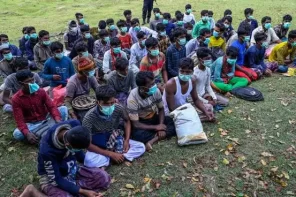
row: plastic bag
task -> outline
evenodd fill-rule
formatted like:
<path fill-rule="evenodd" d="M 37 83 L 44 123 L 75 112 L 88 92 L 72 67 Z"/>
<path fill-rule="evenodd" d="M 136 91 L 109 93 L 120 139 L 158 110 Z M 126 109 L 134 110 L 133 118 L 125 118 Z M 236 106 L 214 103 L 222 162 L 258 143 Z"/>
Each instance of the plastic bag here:
<path fill-rule="evenodd" d="M 195 144 L 207 143 L 208 139 L 204 131 L 203 130 L 202 124 L 198 115 L 198 114 L 193 106 L 189 103 L 188 103 L 179 107 L 172 112 L 170 114 L 174 121 L 175 126 L 178 140 L 178 145 L 182 146 L 186 145 Z"/>
<path fill-rule="evenodd" d="M 66 87 L 64 87 L 61 85 L 58 86 L 52 89 L 54 90 L 52 90 L 53 96 L 53 102 L 57 107 L 62 105 L 64 104 L 64 100 L 66 95 Z"/>

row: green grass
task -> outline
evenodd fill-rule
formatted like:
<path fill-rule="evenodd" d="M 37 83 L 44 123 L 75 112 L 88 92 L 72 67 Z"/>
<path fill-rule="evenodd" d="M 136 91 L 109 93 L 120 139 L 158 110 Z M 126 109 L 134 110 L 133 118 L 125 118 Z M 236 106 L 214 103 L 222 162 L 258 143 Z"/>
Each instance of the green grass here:
<path fill-rule="evenodd" d="M 177 147 L 175 137 L 169 141 L 164 141 L 154 146 L 153 152 L 147 153 L 130 165 L 111 166 L 108 170 L 113 179 L 112 187 L 106 192 L 106 196 L 182 196 L 239 196 L 243 194 L 249 196 L 275 196 L 296 196 L 296 151 L 294 147 L 296 138 L 296 105 L 295 92 L 296 79 L 277 75 L 251 84 L 263 92 L 265 98 L 264 102 L 253 103 L 234 98 L 231 101 L 230 106 L 218 115 L 219 124 L 204 124 L 204 129 L 208 134 L 209 142 L 203 145 L 183 147 Z M 86 22 L 95 27 L 99 20 L 112 17 L 116 20 L 122 17 L 123 10 L 132 9 L 134 16 L 141 16 L 141 9 L 142 1 L 138 0 L 91 1 L 87 0 L 81 1 L 69 0 L 65 1 L 27 0 L 13 0 L 7 1 L 1 0 L 1 33 L 7 33 L 15 44 L 20 34 L 21 28 L 26 25 L 35 25 L 37 30 L 45 29 L 55 34 L 65 30 L 67 21 L 74 18 L 75 11 L 85 13 Z M 37 148 L 17 142 L 12 139 L 12 131 L 15 126 L 12 117 L 6 114 L 1 114 L 0 135 L 0 196 L 13 196 L 12 191 L 21 191 L 25 185 L 32 183 L 38 186 L 38 176 L 36 170 Z M 269 15 L 273 18 L 273 24 L 278 24 L 285 13 L 295 13 L 296 1 L 292 0 L 283 0 L 278 2 L 269 0 L 264 1 L 254 0 L 245 1 L 233 0 L 205 0 L 191 2 L 197 19 L 201 9 L 212 9 L 216 20 L 222 16 L 224 9 L 232 8 L 235 28 L 243 18 L 243 11 L 245 7 L 253 7 L 255 11 L 254 16 L 260 20 L 262 16 Z M 182 10 L 187 1 L 158 0 L 158 7 L 173 14 L 175 10 Z M 229 144 L 233 144 L 234 148 L 229 154 L 224 152 Z M 228 131 L 227 136 L 220 136 L 219 128 Z M 260 154 L 264 152 L 271 153 L 273 157 L 265 157 Z M 126 184 L 132 184 L 136 189 L 126 189 Z M 225 157 L 230 162 L 227 166 L 222 162 Z M 150 184 L 144 181 L 144 178 L 151 178 Z M 275 167 L 279 167 L 275 173 L 270 170 Z M 238 141 L 237 144 L 231 140 Z"/>

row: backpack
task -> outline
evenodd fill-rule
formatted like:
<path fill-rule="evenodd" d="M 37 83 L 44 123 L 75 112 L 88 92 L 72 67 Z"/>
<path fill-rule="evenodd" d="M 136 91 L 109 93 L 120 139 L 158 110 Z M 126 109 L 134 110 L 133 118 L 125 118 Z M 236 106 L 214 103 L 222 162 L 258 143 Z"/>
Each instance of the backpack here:
<path fill-rule="evenodd" d="M 264 99 L 263 94 L 258 90 L 254 88 L 250 87 L 240 87 L 232 90 L 231 93 L 232 94 L 239 98 L 249 101 L 254 101 L 252 102 L 259 101 L 263 101 Z"/>

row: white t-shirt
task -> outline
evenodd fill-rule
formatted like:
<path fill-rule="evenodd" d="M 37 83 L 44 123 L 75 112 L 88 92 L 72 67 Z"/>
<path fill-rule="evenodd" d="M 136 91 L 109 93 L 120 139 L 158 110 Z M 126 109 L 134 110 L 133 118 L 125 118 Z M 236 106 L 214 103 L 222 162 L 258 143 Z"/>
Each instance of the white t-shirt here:
<path fill-rule="evenodd" d="M 192 22 L 192 19 L 195 23 L 196 21 L 194 16 L 191 12 L 188 16 L 185 12 L 183 18 L 184 23 L 191 22 Z"/>

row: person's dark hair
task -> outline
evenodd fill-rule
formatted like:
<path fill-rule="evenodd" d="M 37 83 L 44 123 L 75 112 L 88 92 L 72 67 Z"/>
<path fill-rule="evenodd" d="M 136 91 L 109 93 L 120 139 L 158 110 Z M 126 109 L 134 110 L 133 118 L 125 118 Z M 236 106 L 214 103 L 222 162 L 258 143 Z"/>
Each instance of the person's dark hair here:
<path fill-rule="evenodd" d="M 158 40 L 157 39 L 153 37 L 148 37 L 150 38 L 146 39 L 145 44 L 146 48 L 154 47 L 158 45 Z"/>
<path fill-rule="evenodd" d="M 158 8 L 153 8 L 153 13 L 160 13 L 160 9 Z"/>
<path fill-rule="evenodd" d="M 22 28 L 22 33 L 25 34 L 23 33 L 27 32 L 27 28 L 29 27 L 26 26 Z"/>
<path fill-rule="evenodd" d="M 80 52 L 84 52 L 88 50 L 87 47 L 87 45 L 82 41 L 80 42 L 78 42 L 75 47 L 75 50 L 78 54 Z"/>
<path fill-rule="evenodd" d="M 107 101 L 111 98 L 116 96 L 116 90 L 114 90 L 114 88 L 110 85 L 102 85 L 102 86 L 97 87 L 95 92 L 97 101 Z"/>
<path fill-rule="evenodd" d="M 162 23 L 158 23 L 156 26 L 156 30 L 159 31 L 165 31 L 165 27 L 166 28 L 164 24 Z"/>
<path fill-rule="evenodd" d="M 84 17 L 83 16 L 83 14 L 81 13 L 76 13 L 75 16 L 77 18 L 80 16 Z"/>
<path fill-rule="evenodd" d="M 267 16 L 264 16 L 261 21 L 262 24 L 266 22 L 268 20 L 272 21 L 271 20 L 271 17 Z"/>
<path fill-rule="evenodd" d="M 266 36 L 267 37 L 265 33 L 263 32 L 257 32 L 254 36 L 255 41 L 257 42 L 266 40 Z"/>
<path fill-rule="evenodd" d="M 36 30 L 35 27 L 31 26 L 30 25 L 27 29 L 27 33 L 31 34 L 29 33 L 33 30 L 37 31 Z"/>
<path fill-rule="evenodd" d="M 76 126 L 67 131 L 64 136 L 67 141 L 71 146 L 72 148 L 79 149 L 84 149 L 88 148 L 91 142 L 91 134 L 89 130 L 85 127 L 81 126 Z"/>
<path fill-rule="evenodd" d="M 232 17 L 228 16 L 224 16 L 226 17 L 223 17 L 222 22 L 225 22 L 227 20 L 231 25 L 232 21 Z"/>
<path fill-rule="evenodd" d="M 296 30 L 291 30 L 288 35 L 288 39 L 295 39 L 296 37 Z"/>
<path fill-rule="evenodd" d="M 209 15 L 213 16 L 214 14 L 212 10 L 210 10 L 208 11 L 208 15 Z"/>
<path fill-rule="evenodd" d="M 171 36 L 174 41 L 177 37 L 178 37 L 185 34 L 186 36 L 187 32 L 184 28 L 175 28 L 172 32 Z"/>
<path fill-rule="evenodd" d="M 70 27 L 75 24 L 76 26 L 76 21 L 75 20 L 71 20 L 69 24 L 69 28 Z"/>
<path fill-rule="evenodd" d="M 26 68 L 30 67 L 29 66 L 28 61 L 28 59 L 24 57 L 15 57 L 14 61 L 13 62 L 13 67 L 16 69 L 20 70 Z"/>
<path fill-rule="evenodd" d="M 138 18 L 133 18 L 131 21 L 131 25 L 134 25 L 138 23 L 139 25 L 140 23 Z"/>
<path fill-rule="evenodd" d="M 56 42 L 52 42 L 50 46 L 51 51 L 54 52 L 56 50 L 61 49 L 63 52 L 63 44 L 58 41 L 54 41 Z"/>
<path fill-rule="evenodd" d="M 106 23 L 107 25 L 114 24 L 114 19 L 110 18 L 106 20 Z"/>
<path fill-rule="evenodd" d="M 124 16 L 131 15 L 132 14 L 131 10 L 125 10 L 123 13 Z"/>
<path fill-rule="evenodd" d="M 211 32 L 208 28 L 204 28 L 200 30 L 200 36 L 205 36 L 207 34 L 211 34 Z"/>
<path fill-rule="evenodd" d="M 231 47 L 228 47 L 226 51 L 226 55 L 234 58 L 237 57 L 239 52 L 237 48 L 233 46 L 229 46 Z"/>
<path fill-rule="evenodd" d="M 171 17 L 171 14 L 169 13 L 163 13 L 163 18 L 165 19 L 169 19 L 170 21 Z"/>
<path fill-rule="evenodd" d="M 202 10 L 200 14 L 202 15 L 200 16 L 204 16 L 204 15 L 208 14 L 208 10 Z"/>
<path fill-rule="evenodd" d="M 117 46 L 121 44 L 121 42 L 119 38 L 118 37 L 114 37 L 110 39 L 110 46 Z"/>
<path fill-rule="evenodd" d="M 107 30 L 103 29 L 99 32 L 99 37 L 102 38 L 108 36 L 109 36 L 109 32 Z"/>
<path fill-rule="evenodd" d="M 188 4 L 186 5 L 185 6 L 186 11 L 187 9 L 191 9 L 192 8 L 191 4 Z"/>
<path fill-rule="evenodd" d="M 184 24 L 184 27 L 185 29 L 189 27 L 193 27 L 193 24 L 190 22 L 188 22 Z"/>
<path fill-rule="evenodd" d="M 201 47 L 196 50 L 196 54 L 198 58 L 204 58 L 209 56 L 210 54 L 211 56 L 211 50 L 209 48 L 203 47 Z"/>
<path fill-rule="evenodd" d="M 244 11 L 245 16 L 249 15 L 250 13 L 252 15 L 254 11 L 252 8 L 246 8 Z"/>
<path fill-rule="evenodd" d="M 138 39 L 141 39 L 145 37 L 146 36 L 145 32 L 141 31 L 139 31 L 136 36 L 137 36 Z"/>
<path fill-rule="evenodd" d="M 80 27 L 80 31 L 83 33 L 89 31 L 90 31 L 90 29 L 88 25 L 81 25 Z"/>
<path fill-rule="evenodd" d="M 284 16 L 283 17 L 283 21 L 290 21 L 291 23 L 292 19 L 292 16 L 288 14 Z"/>
<path fill-rule="evenodd" d="M 7 38 L 8 40 L 8 35 L 4 34 L 0 34 L 0 40 L 3 38 Z"/>
<path fill-rule="evenodd" d="M 39 38 L 42 38 L 44 36 L 49 35 L 49 32 L 45 30 L 41 30 L 41 32 L 40 30 L 38 34 Z"/>
<path fill-rule="evenodd" d="M 182 14 L 183 15 L 181 11 L 177 10 L 176 12 L 175 10 L 175 18 L 178 14 Z"/>
<path fill-rule="evenodd" d="M 180 61 L 179 68 L 183 69 L 187 69 L 185 68 L 192 70 L 193 70 L 194 66 L 194 63 L 192 59 L 190 58 L 189 58 L 185 57 L 187 58 L 182 58 Z"/>
<path fill-rule="evenodd" d="M 20 70 L 16 72 L 16 77 L 17 81 L 22 82 L 29 78 L 31 78 L 35 75 L 29 70 Z"/>
<path fill-rule="evenodd" d="M 220 29 L 220 32 L 224 32 L 225 31 L 225 27 L 223 23 L 217 23 L 214 25 Z"/>
<path fill-rule="evenodd" d="M 248 23 L 241 23 L 240 28 L 241 29 L 247 32 L 249 33 L 247 34 L 250 34 L 251 28 L 250 24 Z"/>
<path fill-rule="evenodd" d="M 98 24 L 98 27 L 101 29 L 105 29 L 107 25 L 106 22 L 107 21 L 101 20 L 100 20 Z"/>
<path fill-rule="evenodd" d="M 116 25 L 117 25 L 118 28 L 121 28 L 126 26 L 125 21 L 123 20 L 119 20 Z"/>
<path fill-rule="evenodd" d="M 246 35 L 249 35 L 250 31 L 247 31 L 243 28 L 239 28 L 237 32 L 238 36 L 238 37 Z"/>
<path fill-rule="evenodd" d="M 136 84 L 138 87 L 145 86 L 147 83 L 147 79 L 152 80 L 154 80 L 154 76 L 152 72 L 150 71 L 140 71 L 136 76 Z"/>
<path fill-rule="evenodd" d="M 115 64 L 116 71 L 117 70 L 124 71 L 129 65 L 129 61 L 127 59 L 120 57 L 121 58 L 117 58 Z"/>
<path fill-rule="evenodd" d="M 224 12 L 224 16 L 228 15 L 232 15 L 232 11 L 230 9 L 226 9 Z"/>
<path fill-rule="evenodd" d="M 179 13 L 176 15 L 176 20 L 179 21 L 183 21 L 183 14 Z"/>

